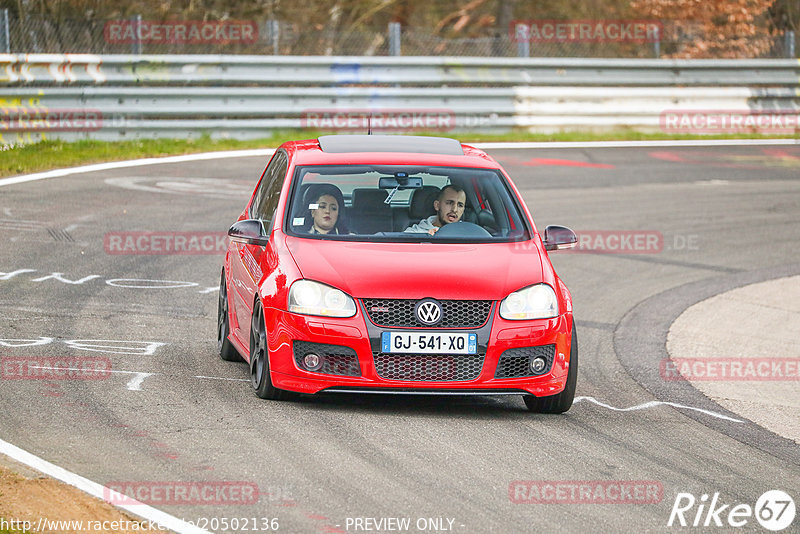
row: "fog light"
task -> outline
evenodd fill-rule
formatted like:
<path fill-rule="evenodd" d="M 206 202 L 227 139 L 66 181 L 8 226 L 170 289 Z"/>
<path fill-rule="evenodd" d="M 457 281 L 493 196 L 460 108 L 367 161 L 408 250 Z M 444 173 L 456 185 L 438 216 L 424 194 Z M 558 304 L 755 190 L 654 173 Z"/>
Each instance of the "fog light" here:
<path fill-rule="evenodd" d="M 543 372 L 547 364 L 545 358 L 541 357 L 537 357 L 532 359 L 530 363 L 530 368 L 533 373 L 539 374 Z"/>
<path fill-rule="evenodd" d="M 322 358 L 318 355 L 314 353 L 309 353 L 303 356 L 303 363 L 306 369 L 310 371 L 318 371 L 322 366 Z"/>

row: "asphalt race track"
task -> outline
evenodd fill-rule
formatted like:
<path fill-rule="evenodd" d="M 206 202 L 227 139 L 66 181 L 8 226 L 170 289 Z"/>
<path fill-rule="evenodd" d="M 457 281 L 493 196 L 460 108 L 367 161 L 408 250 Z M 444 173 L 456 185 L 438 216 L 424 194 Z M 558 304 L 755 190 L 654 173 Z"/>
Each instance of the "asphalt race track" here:
<path fill-rule="evenodd" d="M 278 518 L 281 533 L 390 532 L 395 518 L 409 518 L 408 532 L 650 532 L 690 530 L 666 526 L 678 493 L 719 495 L 719 503 L 754 505 L 764 491 L 800 489 L 800 450 L 797 445 L 717 406 L 686 383 L 660 380 L 658 370 L 669 325 L 687 307 L 712 295 L 747 283 L 800 273 L 800 146 L 774 146 L 488 150 L 505 166 L 521 190 L 540 231 L 548 224 L 562 224 L 594 237 L 592 252 L 550 254 L 555 267 L 572 291 L 579 338 L 580 366 L 576 404 L 562 416 L 531 415 L 519 397 L 468 397 L 320 396 L 289 403 L 261 401 L 251 392 L 246 364 L 222 362 L 216 354 L 215 327 L 221 254 L 117 254 L 110 239 L 121 232 L 224 232 L 240 213 L 268 158 L 252 157 L 115 169 L 0 187 L 0 355 L 7 357 L 101 358 L 114 372 L 100 380 L 0 380 L 0 438 L 99 484 L 173 484 L 195 481 L 218 487 L 237 485 L 259 493 L 249 500 L 223 490 L 209 503 L 152 504 L 177 518 Z M 564 492 L 575 482 L 608 488 L 603 503 L 563 494 L 555 502 L 533 503 L 532 489 L 544 487 L 518 481 L 559 481 Z M 654 246 L 620 250 L 609 236 L 654 236 Z M 657 488 L 649 497 L 615 496 L 614 483 L 625 492 Z M 752 516 L 743 529 L 711 527 L 707 531 L 763 530 Z M 685 514 L 694 521 L 698 505 Z"/>

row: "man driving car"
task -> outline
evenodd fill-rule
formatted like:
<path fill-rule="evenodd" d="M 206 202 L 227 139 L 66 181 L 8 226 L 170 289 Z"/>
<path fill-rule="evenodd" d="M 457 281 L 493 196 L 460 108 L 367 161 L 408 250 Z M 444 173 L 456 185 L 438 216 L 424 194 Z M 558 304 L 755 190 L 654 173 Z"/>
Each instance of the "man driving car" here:
<path fill-rule="evenodd" d="M 466 194 L 462 187 L 453 184 L 449 184 L 442 189 L 433 204 L 436 213 L 405 229 L 405 232 L 414 233 L 427 233 L 432 236 L 442 227 L 447 224 L 460 221 L 464 213 L 466 205 Z"/>
<path fill-rule="evenodd" d="M 461 187 L 454 184 L 450 184 L 443 187 L 438 196 L 433 202 L 433 208 L 437 213 L 405 229 L 406 232 L 413 233 L 427 233 L 431 235 L 435 234 L 444 225 L 460 221 L 467 203 L 467 195 Z"/>

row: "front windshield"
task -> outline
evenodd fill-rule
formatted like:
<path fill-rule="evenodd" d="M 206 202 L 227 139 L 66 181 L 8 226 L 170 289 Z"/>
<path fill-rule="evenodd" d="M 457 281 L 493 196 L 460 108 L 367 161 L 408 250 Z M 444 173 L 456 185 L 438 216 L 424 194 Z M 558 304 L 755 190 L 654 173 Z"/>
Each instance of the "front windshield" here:
<path fill-rule="evenodd" d="M 296 167 L 285 229 L 289 234 L 307 237 L 368 241 L 466 240 L 474 242 L 513 241 L 529 239 L 528 228 L 502 174 L 498 170 L 448 167 L 397 165 L 321 165 Z"/>

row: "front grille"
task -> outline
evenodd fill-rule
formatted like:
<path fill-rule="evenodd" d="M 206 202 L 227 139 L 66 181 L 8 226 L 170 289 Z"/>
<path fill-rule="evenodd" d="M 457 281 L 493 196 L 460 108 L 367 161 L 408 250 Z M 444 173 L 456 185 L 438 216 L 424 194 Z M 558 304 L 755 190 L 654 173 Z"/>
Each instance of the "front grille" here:
<path fill-rule="evenodd" d="M 373 357 L 377 374 L 382 378 L 390 380 L 429 381 L 468 381 L 477 379 L 483 366 L 485 354 L 461 355 L 402 354 L 375 353 Z"/>
<path fill-rule="evenodd" d="M 515 348 L 504 351 L 501 355 L 498 362 L 495 378 L 513 378 L 535 376 L 539 376 L 548 373 L 551 369 L 555 353 L 555 344 L 538 346 Z M 539 356 L 545 358 L 547 363 L 543 371 L 539 373 L 534 373 L 530 368 L 530 361 Z"/>
<path fill-rule="evenodd" d="M 363 304 L 369 318 L 376 326 L 401 328 L 408 327 L 431 327 L 418 321 L 414 313 L 414 309 L 418 299 L 362 299 Z M 445 300 L 439 301 L 442 306 L 443 318 L 434 328 L 476 328 L 484 325 L 488 320 L 492 307 L 492 301 L 472 300 Z"/>
<path fill-rule="evenodd" d="M 336 345 L 323 344 L 301 341 L 293 341 L 293 349 L 295 361 L 299 368 L 311 372 L 334 375 L 353 376 L 357 377 L 361 375 L 360 368 L 355 350 L 348 347 Z M 306 368 L 302 361 L 304 356 L 311 352 L 319 355 L 323 363 L 320 369 L 313 371 Z"/>

